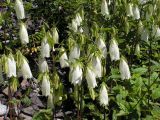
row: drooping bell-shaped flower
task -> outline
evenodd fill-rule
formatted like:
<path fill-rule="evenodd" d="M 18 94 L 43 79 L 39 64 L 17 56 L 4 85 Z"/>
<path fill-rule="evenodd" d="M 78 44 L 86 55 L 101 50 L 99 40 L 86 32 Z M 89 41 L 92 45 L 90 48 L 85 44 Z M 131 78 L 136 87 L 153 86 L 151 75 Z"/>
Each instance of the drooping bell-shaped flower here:
<path fill-rule="evenodd" d="M 54 42 L 55 43 L 59 43 L 59 36 L 58 32 L 56 28 L 53 28 L 52 31 L 52 35 Z"/>
<path fill-rule="evenodd" d="M 133 18 L 136 19 L 140 19 L 140 13 L 139 9 L 137 5 L 134 5 L 133 10 L 132 8 L 133 12 Z"/>
<path fill-rule="evenodd" d="M 23 23 L 21 23 L 20 26 L 20 30 L 19 34 L 21 42 L 21 44 L 25 44 L 29 43 L 29 39 L 28 34 L 26 27 L 27 26 Z"/>
<path fill-rule="evenodd" d="M 45 59 L 41 59 L 39 63 L 39 69 L 41 73 L 49 72 L 48 71 L 48 65 L 46 60 Z"/>
<path fill-rule="evenodd" d="M 119 69 L 120 69 L 121 78 L 122 80 L 126 79 L 130 79 L 131 77 L 131 76 L 130 72 L 129 67 L 125 59 L 123 58 L 121 58 L 120 61 Z"/>
<path fill-rule="evenodd" d="M 42 95 L 47 96 L 51 95 L 50 94 L 50 85 L 49 76 L 48 75 L 44 75 L 42 81 L 41 87 Z"/>
<path fill-rule="evenodd" d="M 77 23 L 75 19 L 73 19 L 71 25 L 71 29 L 75 32 L 77 32 L 78 28 L 78 27 Z"/>
<path fill-rule="evenodd" d="M 17 76 L 16 73 L 16 63 L 12 55 L 10 55 L 7 60 L 7 77 L 9 77 L 9 78 L 13 76 L 16 77 Z"/>
<path fill-rule="evenodd" d="M 87 83 L 89 88 L 95 88 L 97 85 L 96 80 L 96 76 L 94 70 L 88 67 L 87 66 L 86 73 L 86 77 Z"/>
<path fill-rule="evenodd" d="M 152 37 L 156 38 L 159 37 L 160 37 L 160 28 L 158 26 L 154 25 L 153 28 L 152 33 Z"/>
<path fill-rule="evenodd" d="M 100 37 L 97 41 L 97 46 L 101 51 L 103 55 L 104 58 L 106 58 L 107 54 L 107 50 L 104 40 L 101 38 Z"/>
<path fill-rule="evenodd" d="M 120 59 L 120 55 L 118 45 L 115 39 L 113 38 L 110 43 L 109 50 L 111 61 L 116 61 Z"/>
<path fill-rule="evenodd" d="M 77 26 L 80 26 L 82 21 L 82 19 L 79 13 L 77 13 L 76 16 L 75 20 L 77 24 Z"/>
<path fill-rule="evenodd" d="M 69 67 L 69 63 L 67 62 L 68 60 L 67 54 L 66 53 L 64 49 L 65 48 L 61 48 L 62 55 L 60 56 L 59 61 L 60 59 L 60 64 L 61 68 Z"/>
<path fill-rule="evenodd" d="M 146 20 L 150 20 L 151 16 L 152 17 L 154 9 L 153 5 L 149 4 L 148 8 L 146 12 Z"/>
<path fill-rule="evenodd" d="M 102 77 L 102 68 L 101 61 L 100 57 L 96 56 L 93 56 L 92 61 L 92 68 L 93 68 L 95 72 L 96 78 L 98 78 Z"/>
<path fill-rule="evenodd" d="M 46 35 L 43 39 L 42 43 L 41 44 L 41 57 L 43 58 L 48 57 L 46 58 L 50 57 L 50 46 L 47 40 L 47 39 Z"/>
<path fill-rule="evenodd" d="M 78 64 L 76 65 L 75 66 L 70 68 L 70 73 L 69 74 L 70 78 L 70 82 L 75 85 L 81 85 L 82 80 L 82 76 L 83 72 L 82 74 L 82 69 L 80 65 Z"/>
<path fill-rule="evenodd" d="M 8 109 L 7 106 L 0 103 L 0 116 L 3 116 L 7 114 L 8 113 Z"/>
<path fill-rule="evenodd" d="M 18 19 L 24 19 L 25 17 L 25 13 L 23 4 L 22 0 L 16 0 L 15 3 L 15 8 L 16 14 Z"/>
<path fill-rule="evenodd" d="M 147 28 L 143 28 L 141 35 L 141 40 L 148 41 L 149 37 L 149 30 Z"/>
<path fill-rule="evenodd" d="M 127 7 L 126 10 L 127 16 L 131 17 L 132 15 L 133 17 L 133 10 L 132 12 L 133 6 L 133 4 L 132 3 L 128 3 L 126 7 Z"/>
<path fill-rule="evenodd" d="M 99 98 L 100 102 L 101 107 L 102 106 L 104 106 L 108 105 L 108 93 L 106 87 L 104 83 L 102 83 L 100 90 Z"/>
<path fill-rule="evenodd" d="M 106 1 L 107 0 L 102 0 L 101 7 L 101 14 L 105 16 L 108 16 L 109 14 L 108 5 Z"/>
<path fill-rule="evenodd" d="M 53 98 L 54 100 L 52 93 L 50 93 L 50 95 L 48 97 L 47 104 L 47 108 L 49 108 L 53 109 L 54 107 L 54 103 Z"/>
<path fill-rule="evenodd" d="M 73 46 L 72 47 L 69 54 L 69 60 L 72 61 L 75 59 L 78 59 L 80 56 L 80 49 L 78 45 L 79 44 L 76 44 Z"/>
<path fill-rule="evenodd" d="M 33 77 L 32 74 L 30 67 L 26 59 L 26 58 L 21 59 L 24 60 L 22 62 L 21 69 L 21 73 L 24 79 L 32 78 Z"/>

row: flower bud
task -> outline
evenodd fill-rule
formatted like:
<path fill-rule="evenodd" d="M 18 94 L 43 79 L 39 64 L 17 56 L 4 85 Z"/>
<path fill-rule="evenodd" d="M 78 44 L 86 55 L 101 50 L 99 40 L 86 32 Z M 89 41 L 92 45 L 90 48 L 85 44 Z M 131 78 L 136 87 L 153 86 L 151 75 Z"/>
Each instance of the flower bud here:
<path fill-rule="evenodd" d="M 100 90 L 99 98 L 100 102 L 101 107 L 102 106 L 104 106 L 108 105 L 108 93 L 106 87 L 104 83 L 102 83 Z"/>
<path fill-rule="evenodd" d="M 62 55 L 60 57 L 60 64 L 61 68 L 69 67 L 69 65 L 67 61 L 68 59 L 67 55 L 64 49 L 65 48 L 61 48 Z"/>
<path fill-rule="evenodd" d="M 144 26 L 143 25 L 142 21 L 139 21 L 138 26 L 138 34 L 141 35 L 143 31 Z"/>
<path fill-rule="evenodd" d="M 140 48 L 139 44 L 137 44 L 135 50 L 135 55 L 140 56 Z"/>
<path fill-rule="evenodd" d="M 23 60 L 22 63 L 21 68 L 21 72 L 24 79 L 31 78 L 32 78 L 32 73 L 28 63 L 26 59 L 26 58 L 21 59 Z"/>
<path fill-rule="evenodd" d="M 42 93 L 42 95 L 47 96 L 51 95 L 50 94 L 50 85 L 49 76 L 48 75 L 44 75 L 42 81 L 41 87 Z"/>
<path fill-rule="evenodd" d="M 20 26 L 20 30 L 19 34 L 20 38 L 22 44 L 26 44 L 29 43 L 29 39 L 28 34 L 26 27 L 24 23 L 21 23 Z"/>
<path fill-rule="evenodd" d="M 104 58 L 106 58 L 107 54 L 107 49 L 105 43 L 102 38 L 99 38 L 97 41 L 97 45 L 99 49 L 100 49 L 102 53 Z"/>
<path fill-rule="evenodd" d="M 48 65 L 46 60 L 45 59 L 41 59 L 39 63 L 39 66 L 40 72 L 44 73 L 50 71 L 48 69 Z"/>
<path fill-rule="evenodd" d="M 79 44 L 75 44 L 75 45 L 71 47 L 70 53 L 69 56 L 69 60 L 72 61 L 75 59 L 78 59 L 80 56 L 80 49 L 78 45 Z"/>
<path fill-rule="evenodd" d="M 91 68 L 87 67 L 86 72 L 86 77 L 87 83 L 89 88 L 95 88 L 97 85 L 96 81 L 96 77 L 95 73 Z"/>
<path fill-rule="evenodd" d="M 42 58 L 49 57 L 50 57 L 50 45 L 48 43 L 46 35 L 43 39 L 43 40 L 41 44 L 41 56 Z"/>
<path fill-rule="evenodd" d="M 140 13 L 139 9 L 137 5 L 135 5 L 132 10 L 133 10 L 133 18 L 136 19 L 140 19 Z"/>
<path fill-rule="evenodd" d="M 133 17 L 133 10 L 132 12 L 133 4 L 132 3 L 128 3 L 127 6 L 126 10 L 127 14 L 127 16 L 131 17 L 132 15 Z"/>
<path fill-rule="evenodd" d="M 120 71 L 121 77 L 122 80 L 126 79 L 130 79 L 131 77 L 129 67 L 127 63 L 124 59 L 125 58 L 121 58 L 119 67 Z"/>
<path fill-rule="evenodd" d="M 15 8 L 16 14 L 18 19 L 24 19 L 25 17 L 24 7 L 23 4 L 22 0 L 16 0 L 15 3 Z"/>
<path fill-rule="evenodd" d="M 115 61 L 114 60 L 116 61 L 120 59 L 120 55 L 118 46 L 116 40 L 113 38 L 110 43 L 109 50 L 111 61 Z"/>
<path fill-rule="evenodd" d="M 16 63 L 12 55 L 11 54 L 8 58 L 7 63 L 8 64 L 7 68 L 8 66 L 7 71 L 7 77 L 9 77 L 9 78 L 13 76 L 16 77 Z"/>
<path fill-rule="evenodd" d="M 52 35 L 54 42 L 55 43 L 59 43 L 59 35 L 56 28 L 53 28 L 52 31 Z"/>
<path fill-rule="evenodd" d="M 106 1 L 107 0 L 102 0 L 101 7 L 101 14 L 105 16 L 108 16 L 109 14 L 108 5 Z"/>
<path fill-rule="evenodd" d="M 82 69 L 78 63 L 76 66 L 75 64 L 75 66 L 70 68 L 70 73 L 69 74 L 70 78 L 70 82 L 75 85 L 78 85 L 76 84 L 81 85 L 82 79 Z"/>

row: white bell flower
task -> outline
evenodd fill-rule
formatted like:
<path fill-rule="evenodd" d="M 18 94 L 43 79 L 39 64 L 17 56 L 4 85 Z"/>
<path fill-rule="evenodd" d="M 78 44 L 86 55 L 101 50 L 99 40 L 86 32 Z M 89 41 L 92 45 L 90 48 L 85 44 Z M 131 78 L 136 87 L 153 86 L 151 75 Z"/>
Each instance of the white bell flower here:
<path fill-rule="evenodd" d="M 71 29 L 75 32 L 77 32 L 78 28 L 78 27 L 77 23 L 75 19 L 73 19 L 71 25 Z"/>
<path fill-rule="evenodd" d="M 16 73 L 16 63 L 12 55 L 10 55 L 7 60 L 7 65 L 8 63 L 7 70 L 7 77 L 9 77 L 9 78 L 13 76 L 16 77 L 17 76 Z"/>
<path fill-rule="evenodd" d="M 81 85 L 82 79 L 82 74 L 83 76 L 82 69 L 80 66 L 80 65 L 77 64 L 75 67 L 71 67 L 69 75 L 70 77 L 70 82 L 75 85 L 78 85 L 76 84 Z"/>
<path fill-rule="evenodd" d="M 109 50 L 111 61 L 116 61 L 120 59 L 120 55 L 118 46 L 116 40 L 113 38 L 111 41 L 109 48 Z"/>
<path fill-rule="evenodd" d="M 21 67 L 21 73 L 24 79 L 31 78 L 33 77 L 32 74 L 30 67 L 26 59 L 27 58 L 23 58 L 22 64 Z"/>
<path fill-rule="evenodd" d="M 101 7 L 101 14 L 105 16 L 108 16 L 109 14 L 108 5 L 106 1 L 107 0 L 102 0 Z"/>
<path fill-rule="evenodd" d="M 147 28 L 143 28 L 141 35 L 141 40 L 148 41 L 149 37 L 149 30 Z"/>
<path fill-rule="evenodd" d="M 27 26 L 23 23 L 21 23 L 20 26 L 20 30 L 19 34 L 20 38 L 22 44 L 26 44 L 29 43 L 29 39 L 28 34 L 26 27 Z"/>
<path fill-rule="evenodd" d="M 46 58 L 50 57 L 50 46 L 47 41 L 47 37 L 45 36 L 43 39 L 42 43 L 41 44 L 41 57 L 43 58 L 48 57 Z"/>
<path fill-rule="evenodd" d="M 42 81 L 41 87 L 42 95 L 47 96 L 51 95 L 50 94 L 50 85 L 49 76 L 48 75 L 44 75 Z"/>
<path fill-rule="evenodd" d="M 104 106 L 108 105 L 108 93 L 106 87 L 104 83 L 102 83 L 100 90 L 99 98 L 100 102 L 100 105 Z"/>
<path fill-rule="evenodd" d="M 127 6 L 126 10 L 127 16 L 132 17 L 133 15 L 133 10 L 132 12 L 133 4 L 132 3 L 128 3 Z"/>
<path fill-rule="evenodd" d="M 77 44 L 73 46 L 70 51 L 69 56 L 69 60 L 72 61 L 75 59 L 78 59 L 80 56 L 80 49 L 78 45 Z"/>
<path fill-rule="evenodd" d="M 15 3 L 15 8 L 16 14 L 18 19 L 24 19 L 25 17 L 25 13 L 23 4 L 22 0 L 16 0 Z"/>
<path fill-rule="evenodd" d="M 104 58 L 108 57 L 107 56 L 107 49 L 105 43 L 102 38 L 101 38 L 97 40 L 97 46 L 101 51 L 103 55 Z"/>
<path fill-rule="evenodd" d="M 156 37 L 154 38 L 160 37 L 160 28 L 158 26 L 154 25 L 153 28 L 152 33 L 152 37 Z"/>
<path fill-rule="evenodd" d="M 77 24 L 77 26 L 80 26 L 82 21 L 82 19 L 79 13 L 77 13 L 76 16 L 75 20 Z"/>
<path fill-rule="evenodd" d="M 67 62 L 68 58 L 66 53 L 64 49 L 65 48 L 62 48 L 62 52 L 63 52 L 59 59 L 60 59 L 60 64 L 61 68 L 69 67 L 69 63 Z"/>
<path fill-rule="evenodd" d="M 99 57 L 95 56 L 93 56 L 92 61 L 92 68 L 93 68 L 95 72 L 96 78 L 98 78 L 102 77 L 102 70 L 101 59 Z"/>
<path fill-rule="evenodd" d="M 87 67 L 86 72 L 86 77 L 87 83 L 89 88 L 95 88 L 97 85 L 96 80 L 96 76 L 94 70 L 90 69 L 92 68 Z"/>
<path fill-rule="evenodd" d="M 48 65 L 46 60 L 45 59 L 41 59 L 39 63 L 39 66 L 40 72 L 44 73 L 50 71 L 48 69 Z"/>
<path fill-rule="evenodd" d="M 119 67 L 120 71 L 121 77 L 122 80 L 126 79 L 130 79 L 131 77 L 131 76 L 128 64 L 127 63 L 124 59 L 125 58 L 121 58 Z"/>
<path fill-rule="evenodd" d="M 133 10 L 133 18 L 136 19 L 140 19 L 140 13 L 139 9 L 137 5 L 135 5 L 132 10 Z"/>

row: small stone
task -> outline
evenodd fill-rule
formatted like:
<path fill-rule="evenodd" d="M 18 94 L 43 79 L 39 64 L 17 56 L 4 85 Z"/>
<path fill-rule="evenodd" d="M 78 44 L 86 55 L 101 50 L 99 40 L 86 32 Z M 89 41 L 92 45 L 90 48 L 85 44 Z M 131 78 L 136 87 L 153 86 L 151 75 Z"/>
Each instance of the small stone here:
<path fill-rule="evenodd" d="M 67 115 L 72 114 L 72 111 L 66 111 L 65 114 Z"/>
<path fill-rule="evenodd" d="M 32 117 L 24 114 L 22 113 L 19 115 L 20 119 L 25 120 L 32 120 Z"/>
<path fill-rule="evenodd" d="M 56 117 L 59 118 L 64 117 L 63 112 L 58 112 L 57 114 L 56 112 Z"/>
<path fill-rule="evenodd" d="M 33 104 L 38 106 L 42 108 L 44 108 L 45 107 L 37 95 L 37 93 L 32 93 L 31 98 Z"/>
<path fill-rule="evenodd" d="M 8 96 L 8 87 L 6 87 L 2 92 L 6 95 Z"/>
<path fill-rule="evenodd" d="M 35 111 L 31 106 L 23 109 L 22 108 L 22 112 L 27 115 L 32 116 L 34 115 Z"/>

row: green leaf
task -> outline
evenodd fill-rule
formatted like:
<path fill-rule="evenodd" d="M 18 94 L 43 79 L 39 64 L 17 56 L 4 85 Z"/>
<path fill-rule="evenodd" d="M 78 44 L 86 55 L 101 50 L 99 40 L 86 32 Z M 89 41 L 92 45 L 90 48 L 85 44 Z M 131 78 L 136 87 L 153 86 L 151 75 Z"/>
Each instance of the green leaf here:
<path fill-rule="evenodd" d="M 152 94 L 151 95 L 153 99 L 157 99 L 160 98 L 160 86 L 156 88 L 155 87 L 152 91 Z"/>
<path fill-rule="evenodd" d="M 134 74 L 138 74 L 141 75 L 146 74 L 147 70 L 148 69 L 144 67 L 140 67 L 132 70 Z"/>

